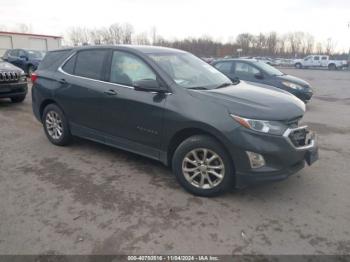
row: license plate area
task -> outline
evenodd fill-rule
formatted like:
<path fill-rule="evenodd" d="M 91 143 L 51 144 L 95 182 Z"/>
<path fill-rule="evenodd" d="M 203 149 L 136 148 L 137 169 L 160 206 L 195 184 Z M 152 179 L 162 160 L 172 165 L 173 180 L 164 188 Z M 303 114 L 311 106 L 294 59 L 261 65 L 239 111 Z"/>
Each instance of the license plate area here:
<path fill-rule="evenodd" d="M 1 85 L 0 83 L 0 93 L 6 93 L 11 91 L 11 89 L 8 85 L 4 86 L 6 85 Z"/>

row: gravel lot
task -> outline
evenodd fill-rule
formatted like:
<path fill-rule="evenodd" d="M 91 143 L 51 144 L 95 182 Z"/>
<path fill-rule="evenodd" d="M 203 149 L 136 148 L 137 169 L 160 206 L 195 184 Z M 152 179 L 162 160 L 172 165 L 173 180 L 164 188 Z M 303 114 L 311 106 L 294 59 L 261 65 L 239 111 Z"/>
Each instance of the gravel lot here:
<path fill-rule="evenodd" d="M 30 95 L 22 104 L 11 104 L 6 99 L 0 102 L 0 254 L 154 254 L 350 254 L 350 72 L 283 69 L 284 72 L 303 78 L 311 83 L 315 92 L 304 119 L 319 135 L 320 161 L 284 181 L 251 187 L 241 191 L 235 191 L 220 197 L 208 199 L 195 197 L 183 191 L 169 170 L 157 162 L 129 153 L 87 141 L 78 139 L 70 147 L 55 147 L 47 141 L 41 126 L 32 116 Z"/>

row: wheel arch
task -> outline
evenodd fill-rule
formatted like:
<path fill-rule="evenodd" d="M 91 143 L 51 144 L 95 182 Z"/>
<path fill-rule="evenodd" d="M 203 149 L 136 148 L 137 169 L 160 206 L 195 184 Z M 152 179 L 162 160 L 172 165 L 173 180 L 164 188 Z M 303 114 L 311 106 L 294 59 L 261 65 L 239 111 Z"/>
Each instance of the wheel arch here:
<path fill-rule="evenodd" d="M 336 64 L 332 62 L 333 63 L 328 64 L 328 68 L 330 69 L 335 68 L 333 69 L 337 69 L 337 65 Z"/>
<path fill-rule="evenodd" d="M 47 106 L 51 104 L 54 104 L 60 108 L 65 115 L 65 113 L 63 109 L 55 100 L 51 98 L 46 98 L 48 99 L 43 100 L 40 105 L 39 110 L 39 115 L 42 122 L 42 120 L 44 111 Z"/>
<path fill-rule="evenodd" d="M 232 155 L 230 151 L 227 147 L 227 142 L 224 138 L 219 135 L 219 132 L 208 128 L 196 127 L 187 127 L 177 131 L 171 138 L 168 144 L 166 149 L 167 151 L 167 155 L 166 164 L 171 167 L 172 159 L 175 152 L 178 147 L 183 141 L 192 136 L 197 135 L 205 135 L 209 136 L 217 141 L 223 148 L 231 159 L 234 170 L 236 168 L 235 167 Z"/>

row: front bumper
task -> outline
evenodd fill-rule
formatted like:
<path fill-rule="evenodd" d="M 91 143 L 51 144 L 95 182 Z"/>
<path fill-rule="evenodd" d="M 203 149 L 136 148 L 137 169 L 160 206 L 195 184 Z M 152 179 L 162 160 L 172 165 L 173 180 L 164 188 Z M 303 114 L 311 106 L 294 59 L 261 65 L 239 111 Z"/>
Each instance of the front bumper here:
<path fill-rule="evenodd" d="M 8 98 L 22 96 L 26 95 L 28 91 L 28 85 L 26 81 L 21 81 L 23 82 L 9 83 L 0 83 L 0 98 Z"/>
<path fill-rule="evenodd" d="M 295 146 L 288 136 L 287 131 L 284 136 L 280 136 L 258 133 L 242 127 L 240 127 L 233 131 L 230 139 L 232 144 L 231 153 L 234 162 L 236 178 L 236 188 L 242 188 L 248 185 L 260 182 L 282 180 L 299 171 L 305 166 L 305 162 L 310 160 L 310 154 L 313 153 L 314 155 L 313 161 L 317 160 L 318 156 L 318 149 L 316 137 L 311 138 L 309 143 L 304 146 Z M 264 167 L 252 169 L 246 151 L 254 152 L 262 155 L 266 161 Z"/>
<path fill-rule="evenodd" d="M 305 102 L 307 102 L 312 99 L 313 94 L 313 90 L 310 88 L 309 88 L 305 90 L 297 90 L 292 92 L 292 94 L 293 94 L 301 100 Z"/>

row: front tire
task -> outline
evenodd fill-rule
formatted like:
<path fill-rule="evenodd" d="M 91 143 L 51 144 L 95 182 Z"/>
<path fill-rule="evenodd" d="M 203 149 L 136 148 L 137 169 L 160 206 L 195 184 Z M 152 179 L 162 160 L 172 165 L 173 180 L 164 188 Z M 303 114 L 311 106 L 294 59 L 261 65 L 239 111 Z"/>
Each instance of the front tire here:
<path fill-rule="evenodd" d="M 42 120 L 44 128 L 45 134 L 52 144 L 59 146 L 63 146 L 69 144 L 70 140 L 71 140 L 71 136 L 67 120 L 63 112 L 57 105 L 53 104 L 49 104 L 49 105 L 45 107 L 43 114 Z"/>
<path fill-rule="evenodd" d="M 195 195 L 206 197 L 210 197 L 225 193 L 234 186 L 234 170 L 232 161 L 228 154 L 221 144 L 211 137 L 204 135 L 197 135 L 189 138 L 182 142 L 175 151 L 172 162 L 173 171 L 179 183 L 189 192 Z"/>

